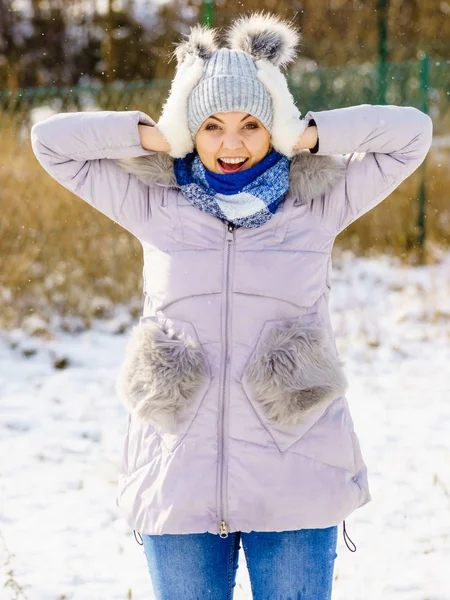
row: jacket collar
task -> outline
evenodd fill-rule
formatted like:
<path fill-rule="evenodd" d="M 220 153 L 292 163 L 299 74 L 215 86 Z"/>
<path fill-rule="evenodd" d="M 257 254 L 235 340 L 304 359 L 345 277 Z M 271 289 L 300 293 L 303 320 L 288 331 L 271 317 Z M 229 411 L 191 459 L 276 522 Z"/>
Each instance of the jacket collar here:
<path fill-rule="evenodd" d="M 314 155 L 307 151 L 301 151 L 292 158 L 290 168 L 290 195 L 297 198 L 298 203 L 308 203 L 314 198 L 330 191 L 344 177 L 345 165 L 343 157 Z M 136 176 L 147 185 L 158 185 L 164 187 L 178 188 L 173 167 L 173 159 L 166 153 L 158 152 L 154 154 L 133 158 L 115 159 L 114 162 L 125 171 Z"/>

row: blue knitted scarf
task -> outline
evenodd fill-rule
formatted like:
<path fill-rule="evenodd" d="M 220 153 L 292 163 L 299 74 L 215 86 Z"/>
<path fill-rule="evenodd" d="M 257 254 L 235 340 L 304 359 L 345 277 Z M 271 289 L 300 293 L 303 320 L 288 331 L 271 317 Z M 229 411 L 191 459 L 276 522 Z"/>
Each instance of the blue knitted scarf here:
<path fill-rule="evenodd" d="M 174 170 L 177 182 L 183 194 L 194 206 L 223 220 L 241 226 L 252 228 L 259 227 L 269 220 L 276 211 L 280 202 L 289 189 L 289 178 L 290 160 L 284 155 L 272 150 L 263 160 L 248 169 L 232 174 L 217 174 L 205 168 L 196 151 L 181 159 L 174 159 Z"/>

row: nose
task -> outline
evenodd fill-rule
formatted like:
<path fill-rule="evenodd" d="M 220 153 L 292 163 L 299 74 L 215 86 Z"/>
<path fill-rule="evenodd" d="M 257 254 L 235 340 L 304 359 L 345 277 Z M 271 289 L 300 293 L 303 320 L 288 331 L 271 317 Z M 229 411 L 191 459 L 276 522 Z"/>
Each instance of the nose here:
<path fill-rule="evenodd" d="M 240 149 L 243 145 L 241 137 L 237 134 L 233 133 L 228 133 L 224 135 L 223 142 L 223 148 L 230 150 L 233 150 Z"/>

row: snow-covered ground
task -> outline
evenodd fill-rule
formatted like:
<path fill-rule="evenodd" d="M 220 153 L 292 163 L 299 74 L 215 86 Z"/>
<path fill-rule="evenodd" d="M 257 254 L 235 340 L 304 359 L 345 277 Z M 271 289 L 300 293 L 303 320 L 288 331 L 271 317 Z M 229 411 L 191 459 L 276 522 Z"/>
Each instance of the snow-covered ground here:
<path fill-rule="evenodd" d="M 333 600 L 450 600 L 450 255 L 442 256 L 442 263 L 426 267 L 403 268 L 388 258 L 364 259 L 345 254 L 335 260 L 332 297 L 332 314 L 338 344 L 350 383 L 348 399 L 366 463 L 373 501 L 347 518 L 347 531 L 357 547 L 357 553 L 348 552 L 339 529 Z M 123 326 L 123 314 L 117 320 L 97 323 L 91 331 L 77 334 L 59 333 L 49 340 L 21 331 L 0 333 L 0 598 L 38 600 L 149 600 L 153 596 L 143 551 L 119 515 L 115 504 L 116 478 L 126 426 L 126 412 L 114 395 L 114 381 L 127 336 L 113 333 Z M 251 594 L 242 548 L 235 595 L 236 600 L 250 600 Z"/>

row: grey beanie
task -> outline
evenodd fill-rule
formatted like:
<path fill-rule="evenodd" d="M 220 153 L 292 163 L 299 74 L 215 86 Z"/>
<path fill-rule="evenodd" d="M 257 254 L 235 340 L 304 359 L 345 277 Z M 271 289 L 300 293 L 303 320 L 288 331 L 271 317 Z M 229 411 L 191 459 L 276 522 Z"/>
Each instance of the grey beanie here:
<path fill-rule="evenodd" d="M 249 113 L 261 121 L 267 130 L 271 130 L 273 119 L 273 105 L 271 97 L 267 89 L 258 78 L 254 59 L 245 51 L 222 48 L 217 50 L 205 64 L 202 78 L 192 91 L 188 101 L 188 124 L 191 134 L 195 136 L 203 122 L 214 113 L 236 111 Z"/>

